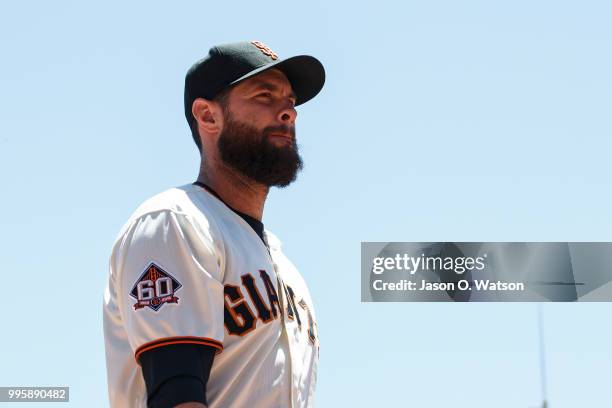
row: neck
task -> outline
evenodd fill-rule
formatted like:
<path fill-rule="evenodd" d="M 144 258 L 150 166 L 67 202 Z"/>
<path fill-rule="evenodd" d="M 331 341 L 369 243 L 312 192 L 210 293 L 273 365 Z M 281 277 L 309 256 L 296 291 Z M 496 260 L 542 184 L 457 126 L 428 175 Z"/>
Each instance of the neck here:
<path fill-rule="evenodd" d="M 215 191 L 227 205 L 260 221 L 262 220 L 265 201 L 270 187 L 255 182 L 223 164 L 213 167 L 205 165 L 206 161 L 203 161 L 197 181 L 207 185 Z"/>

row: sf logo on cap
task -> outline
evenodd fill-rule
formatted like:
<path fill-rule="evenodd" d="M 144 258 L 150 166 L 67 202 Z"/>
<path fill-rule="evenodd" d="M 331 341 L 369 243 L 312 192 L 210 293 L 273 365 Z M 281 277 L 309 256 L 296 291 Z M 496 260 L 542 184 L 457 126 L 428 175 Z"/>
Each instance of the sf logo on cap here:
<path fill-rule="evenodd" d="M 252 41 L 251 43 L 255 46 L 264 54 L 270 57 L 274 60 L 278 59 L 278 55 L 267 46 L 261 42 L 259 41 Z"/>

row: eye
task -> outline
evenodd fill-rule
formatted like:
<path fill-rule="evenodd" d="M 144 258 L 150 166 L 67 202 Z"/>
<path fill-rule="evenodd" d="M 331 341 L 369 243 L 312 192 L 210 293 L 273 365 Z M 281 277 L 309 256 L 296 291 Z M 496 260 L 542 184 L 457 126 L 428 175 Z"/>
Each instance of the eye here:
<path fill-rule="evenodd" d="M 258 97 L 266 98 L 270 98 L 272 97 L 272 93 L 269 91 L 262 91 L 255 95 Z"/>

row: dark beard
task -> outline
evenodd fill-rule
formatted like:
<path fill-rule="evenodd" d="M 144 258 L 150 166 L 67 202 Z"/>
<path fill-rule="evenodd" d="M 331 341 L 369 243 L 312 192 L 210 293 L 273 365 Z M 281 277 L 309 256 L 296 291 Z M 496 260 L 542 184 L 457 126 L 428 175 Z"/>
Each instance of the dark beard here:
<path fill-rule="evenodd" d="M 271 126 L 260 130 L 247 124 L 236 121 L 226 112 L 224 127 L 218 139 L 218 147 L 221 158 L 225 164 L 238 171 L 247 177 L 263 185 L 269 186 L 285 187 L 295 180 L 298 172 L 302 169 L 303 165 L 295 139 L 295 131 L 293 127 L 283 126 Z M 293 142 L 287 146 L 275 146 L 270 140 L 270 134 L 276 132 L 290 133 Z"/>

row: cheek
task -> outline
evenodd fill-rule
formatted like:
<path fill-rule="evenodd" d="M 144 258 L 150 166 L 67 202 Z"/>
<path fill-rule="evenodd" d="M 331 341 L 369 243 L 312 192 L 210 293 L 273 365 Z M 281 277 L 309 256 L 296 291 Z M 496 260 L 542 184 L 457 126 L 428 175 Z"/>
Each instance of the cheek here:
<path fill-rule="evenodd" d="M 259 129 L 274 125 L 275 120 L 275 116 L 274 110 L 270 107 L 254 105 L 255 106 L 249 106 L 248 109 L 244 109 L 235 117 L 243 122 L 255 127 Z"/>

